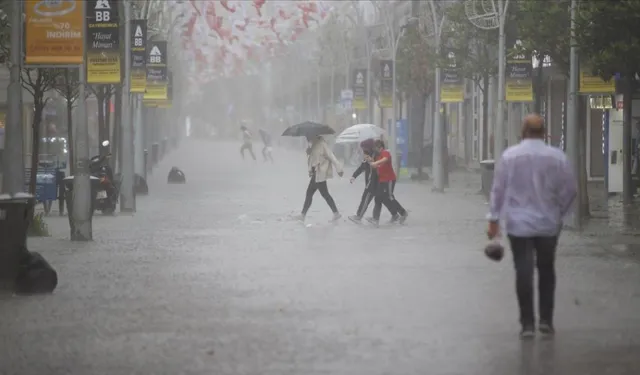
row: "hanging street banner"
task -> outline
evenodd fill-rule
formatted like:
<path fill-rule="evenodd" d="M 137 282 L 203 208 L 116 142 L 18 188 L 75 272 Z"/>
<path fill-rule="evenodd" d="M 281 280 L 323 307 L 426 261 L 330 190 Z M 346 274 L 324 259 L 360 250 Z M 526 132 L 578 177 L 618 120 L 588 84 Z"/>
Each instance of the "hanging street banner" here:
<path fill-rule="evenodd" d="M 442 69 L 440 97 L 442 103 L 458 103 L 464 101 L 464 88 L 463 81 L 459 73 L 459 69 L 457 66 L 456 57 L 453 51 L 449 51 L 447 55 L 447 66 Z"/>
<path fill-rule="evenodd" d="M 601 77 L 590 74 L 588 70 L 580 70 L 579 83 L 579 94 L 612 94 L 616 92 L 616 85 L 615 80 L 612 76 L 612 79 L 608 81 L 604 81 Z"/>
<path fill-rule="evenodd" d="M 381 78 L 380 85 L 379 104 L 381 108 L 392 108 L 393 106 L 393 64 L 393 60 L 381 60 L 380 63 Z"/>
<path fill-rule="evenodd" d="M 146 62 L 147 58 L 146 53 L 147 27 L 147 21 L 142 19 L 140 20 L 131 20 L 131 56 L 130 93 L 144 93 L 146 88 Z"/>
<path fill-rule="evenodd" d="M 117 84 L 121 82 L 121 70 L 119 25 L 118 4 L 116 0 L 88 0 L 85 2 L 87 22 L 87 47 L 87 59 L 86 63 L 87 75 L 87 83 L 92 84 Z"/>
<path fill-rule="evenodd" d="M 166 100 L 168 97 L 168 90 L 167 57 L 167 41 L 148 41 L 147 46 L 146 75 L 146 90 L 142 100 L 149 100 L 153 101 L 160 100 Z"/>
<path fill-rule="evenodd" d="M 148 107 L 157 108 L 172 108 L 173 92 L 173 72 L 168 71 L 167 76 L 167 99 L 161 100 L 153 100 L 147 99 L 143 100 L 143 104 Z"/>
<path fill-rule="evenodd" d="M 532 59 L 529 54 L 519 53 L 513 53 L 507 59 L 506 69 L 505 96 L 505 100 L 508 102 L 533 102 L 532 66 Z M 519 41 L 516 41 L 516 46 L 520 44 Z"/>
<path fill-rule="evenodd" d="M 25 36 L 24 49 L 26 65 L 54 65 L 58 64 L 73 65 L 83 64 L 83 31 L 84 1 L 77 0 L 56 1 L 34 0 L 24 0 L 25 23 L 24 28 Z M 19 4 L 18 0 L 14 0 L 15 4 Z"/>
<path fill-rule="evenodd" d="M 354 69 L 352 87 L 353 95 L 352 108 L 361 110 L 367 108 L 366 96 L 367 90 L 367 69 Z"/>

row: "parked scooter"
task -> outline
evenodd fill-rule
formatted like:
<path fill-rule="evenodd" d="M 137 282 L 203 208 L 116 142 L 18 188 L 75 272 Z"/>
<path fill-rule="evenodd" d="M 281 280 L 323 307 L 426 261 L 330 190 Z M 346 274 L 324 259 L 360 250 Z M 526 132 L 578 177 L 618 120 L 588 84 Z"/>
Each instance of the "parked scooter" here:
<path fill-rule="evenodd" d="M 108 162 L 108 158 L 112 155 L 109 152 L 108 154 L 95 156 L 90 159 L 90 166 L 89 166 L 91 175 L 99 179 L 99 184 L 95 196 L 94 209 L 100 210 L 103 214 L 112 214 L 115 212 L 118 201 L 120 186 L 120 181 L 115 178 L 113 171 Z M 110 142 L 106 140 L 102 144 L 103 147 L 108 147 Z"/>

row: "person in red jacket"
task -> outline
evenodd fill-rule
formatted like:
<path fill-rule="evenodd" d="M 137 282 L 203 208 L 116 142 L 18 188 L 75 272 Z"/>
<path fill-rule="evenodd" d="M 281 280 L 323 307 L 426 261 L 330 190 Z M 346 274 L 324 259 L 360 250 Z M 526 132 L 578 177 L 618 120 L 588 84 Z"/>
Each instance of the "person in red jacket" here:
<path fill-rule="evenodd" d="M 394 191 L 396 180 L 396 175 L 393 169 L 392 157 L 389 151 L 384 148 L 384 143 L 380 140 L 375 140 L 375 148 L 377 155 L 374 161 L 370 162 L 371 167 L 376 168 L 378 179 L 378 185 L 376 193 L 375 204 L 373 212 L 373 217 L 368 220 L 373 224 L 378 226 L 381 210 L 383 204 L 393 210 L 391 222 L 399 221 L 401 224 L 409 217 L 407 212 L 394 197 Z"/>

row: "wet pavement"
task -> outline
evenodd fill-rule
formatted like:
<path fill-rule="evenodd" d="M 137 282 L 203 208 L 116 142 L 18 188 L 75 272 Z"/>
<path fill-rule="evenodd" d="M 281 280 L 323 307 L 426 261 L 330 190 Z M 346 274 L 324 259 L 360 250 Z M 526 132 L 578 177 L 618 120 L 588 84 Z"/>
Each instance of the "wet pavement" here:
<path fill-rule="evenodd" d="M 57 374 L 201 374 L 312 375 L 319 374 L 540 375 L 639 374 L 640 368 L 640 261 L 602 242 L 607 239 L 568 232 L 563 235 L 558 259 L 557 336 L 552 340 L 519 341 L 511 257 L 494 264 L 483 257 L 486 206 L 473 189 L 452 182 L 453 187 L 446 195 L 434 194 L 422 183 L 400 183 L 395 190 L 398 198 L 411 212 L 406 226 L 383 225 L 377 229 L 343 220 L 335 224 L 328 223 L 332 213 L 317 194 L 306 226 L 288 219 L 300 210 L 307 181 L 304 153 L 275 150 L 276 164 L 241 160 L 235 144 L 190 141 L 166 158 L 150 178 L 151 195 L 139 198 L 135 216 L 95 217 L 93 243 L 69 243 L 66 217 L 48 217 L 52 238 L 30 239 L 30 249 L 42 252 L 58 270 L 61 282 L 53 296 L 0 298 L 0 375 Z M 361 180 L 352 185 L 345 179 L 330 181 L 330 189 L 345 217 L 355 211 L 363 184 Z M 166 174 L 173 164 L 184 169 L 187 185 L 166 185 Z"/>

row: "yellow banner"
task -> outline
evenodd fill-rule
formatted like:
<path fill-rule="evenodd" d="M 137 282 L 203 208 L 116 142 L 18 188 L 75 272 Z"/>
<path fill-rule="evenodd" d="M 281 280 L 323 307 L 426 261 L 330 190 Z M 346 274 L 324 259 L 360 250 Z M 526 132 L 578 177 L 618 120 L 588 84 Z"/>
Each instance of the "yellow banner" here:
<path fill-rule="evenodd" d="M 361 110 L 367 108 L 366 99 L 354 98 L 352 101 L 352 108 Z"/>
<path fill-rule="evenodd" d="M 84 1 L 74 0 L 49 1 L 44 0 L 25 0 L 24 4 L 25 8 L 25 64 L 83 64 L 83 29 Z M 17 4 L 18 0 L 12 0 Z"/>
<path fill-rule="evenodd" d="M 146 79 L 146 74 L 147 74 L 145 69 L 139 69 L 131 68 L 131 84 L 130 93 L 145 93 L 146 87 L 147 86 Z"/>
<path fill-rule="evenodd" d="M 120 56 L 118 52 L 112 53 L 103 52 L 99 54 L 87 54 L 87 83 L 106 84 L 116 84 L 121 82 L 120 60 Z"/>
<path fill-rule="evenodd" d="M 528 102 L 533 101 L 533 87 L 531 79 L 511 79 L 507 78 L 505 84 L 505 100 L 508 102 Z"/>
<path fill-rule="evenodd" d="M 443 84 L 441 88 L 441 103 L 458 103 L 464 101 L 464 86 L 461 84 L 456 84 L 452 85 L 448 84 Z"/>
<path fill-rule="evenodd" d="M 598 76 L 595 76 L 581 70 L 580 75 L 579 88 L 579 92 L 583 94 L 611 94 L 616 92 L 615 84 L 615 80 L 612 76 L 612 79 L 608 81 L 604 81 L 603 79 Z"/>
<path fill-rule="evenodd" d="M 143 100 L 151 100 L 155 101 L 160 100 L 166 100 L 168 97 L 168 87 L 167 83 L 147 83 L 146 88 L 146 92 L 144 93 Z"/>
<path fill-rule="evenodd" d="M 153 108 L 171 108 L 172 106 L 172 100 L 143 100 L 143 104 L 148 107 Z"/>
<path fill-rule="evenodd" d="M 392 96 L 390 95 L 384 95 L 384 94 L 379 97 L 379 104 L 381 108 L 391 108 L 393 107 Z"/>

